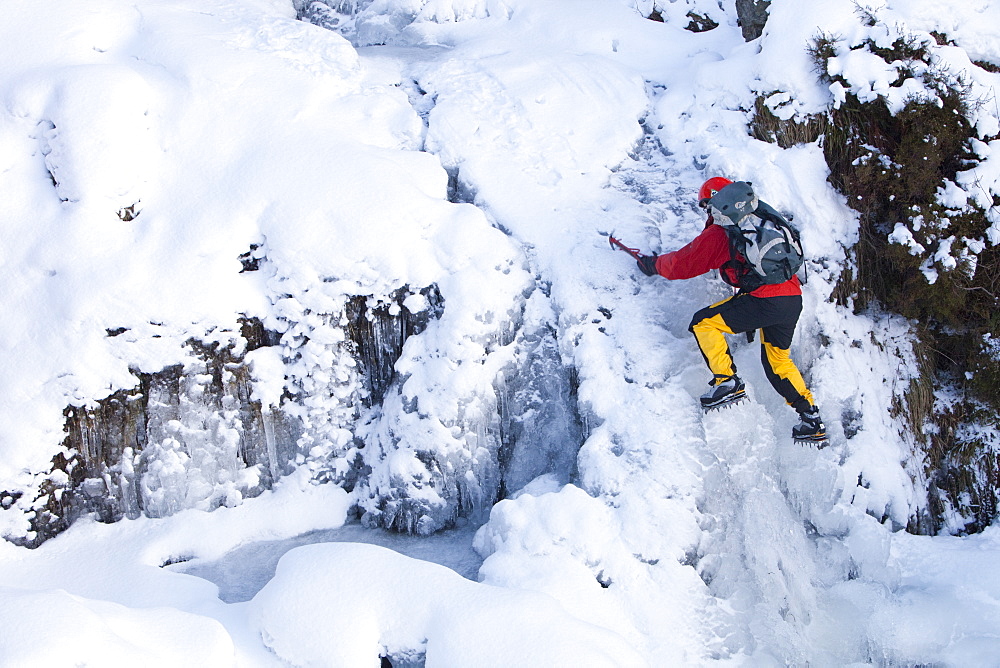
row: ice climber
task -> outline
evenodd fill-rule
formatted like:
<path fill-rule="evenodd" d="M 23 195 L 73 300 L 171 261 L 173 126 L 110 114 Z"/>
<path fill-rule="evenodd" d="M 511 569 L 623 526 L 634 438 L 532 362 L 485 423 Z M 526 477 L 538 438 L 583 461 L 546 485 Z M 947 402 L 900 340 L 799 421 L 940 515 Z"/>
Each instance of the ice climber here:
<path fill-rule="evenodd" d="M 660 255 L 639 256 L 637 265 L 646 276 L 658 275 L 673 280 L 693 278 L 712 270 L 719 270 L 721 279 L 738 290 L 734 295 L 695 313 L 689 327 L 713 376 L 710 389 L 700 398 L 703 409 L 707 411 L 733 404 L 746 397 L 745 384 L 739 377 L 725 335 L 747 333 L 748 339 L 759 329 L 761 334 L 761 359 L 766 376 L 773 387 L 799 414 L 801 421 L 792 430 L 793 439 L 800 442 L 822 442 L 826 440 L 826 431 L 811 393 L 790 356 L 790 346 L 802 307 L 801 284 L 793 269 L 774 277 L 761 277 L 761 248 L 747 241 L 740 227 L 754 230 L 752 222 L 770 221 L 790 232 L 801 257 L 798 235 L 774 209 L 758 199 L 749 183 L 731 181 L 722 177 L 713 177 L 704 183 L 699 192 L 699 205 L 709 212 L 705 227 L 695 239 L 680 249 Z M 746 256 L 755 257 L 756 269 Z"/>

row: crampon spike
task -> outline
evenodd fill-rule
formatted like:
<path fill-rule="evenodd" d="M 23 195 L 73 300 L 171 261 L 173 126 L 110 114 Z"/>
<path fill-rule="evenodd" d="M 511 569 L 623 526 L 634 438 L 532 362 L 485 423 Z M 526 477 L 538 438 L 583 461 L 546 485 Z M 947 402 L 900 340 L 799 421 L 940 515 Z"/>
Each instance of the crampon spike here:
<path fill-rule="evenodd" d="M 748 399 L 746 393 L 735 396 L 733 396 L 729 399 L 712 406 L 703 406 L 703 412 L 706 414 L 726 408 L 730 408 L 741 404 Z"/>
<path fill-rule="evenodd" d="M 807 438 L 793 438 L 794 443 L 800 445 L 808 445 L 810 446 L 815 445 L 818 449 L 822 449 L 830 445 L 830 441 L 827 435 L 823 434 L 815 437 Z"/>

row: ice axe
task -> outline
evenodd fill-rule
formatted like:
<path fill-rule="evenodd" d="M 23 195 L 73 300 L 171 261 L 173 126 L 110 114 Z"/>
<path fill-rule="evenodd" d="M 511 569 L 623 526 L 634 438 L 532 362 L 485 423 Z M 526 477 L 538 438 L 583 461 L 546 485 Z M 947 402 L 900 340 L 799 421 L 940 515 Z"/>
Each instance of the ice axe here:
<path fill-rule="evenodd" d="M 610 245 L 612 249 L 621 250 L 625 252 L 635 259 L 638 260 L 648 255 L 642 253 L 636 248 L 629 247 L 615 237 L 613 232 L 609 234 L 601 232 L 602 235 L 608 236 Z"/>

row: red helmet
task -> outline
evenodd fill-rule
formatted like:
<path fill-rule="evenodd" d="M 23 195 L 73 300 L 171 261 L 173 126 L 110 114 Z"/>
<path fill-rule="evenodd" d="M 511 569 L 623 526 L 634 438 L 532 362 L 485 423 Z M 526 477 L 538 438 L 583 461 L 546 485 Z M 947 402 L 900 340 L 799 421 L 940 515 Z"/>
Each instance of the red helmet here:
<path fill-rule="evenodd" d="M 700 206 L 705 207 L 708 200 L 725 187 L 731 184 L 731 181 L 723 177 L 712 177 L 703 183 L 699 191 L 698 200 Z"/>

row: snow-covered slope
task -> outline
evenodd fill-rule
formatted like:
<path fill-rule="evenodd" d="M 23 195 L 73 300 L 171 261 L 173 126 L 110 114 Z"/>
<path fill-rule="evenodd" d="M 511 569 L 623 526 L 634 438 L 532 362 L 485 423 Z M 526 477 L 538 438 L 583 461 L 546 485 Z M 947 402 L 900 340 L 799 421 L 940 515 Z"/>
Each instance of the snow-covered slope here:
<path fill-rule="evenodd" d="M 107 526 L 84 519 L 33 551 L 0 542 L 0 598 L 16 620 L 0 629 L 0 665 L 378 665 L 380 654 L 400 665 L 842 665 L 850 663 L 988 665 L 998 652 L 998 536 L 993 529 L 973 538 L 917 537 L 899 531 L 926 508 L 923 465 L 914 437 L 890 410 L 919 372 L 906 320 L 886 315 L 855 316 L 829 299 L 857 229 L 856 215 L 829 185 L 822 150 L 816 142 L 785 149 L 752 139 L 746 125 L 758 94 L 786 117 L 823 110 L 838 98 L 811 73 L 805 47 L 818 30 L 862 31 L 853 2 L 827 2 L 806 11 L 790 0 L 774 0 L 763 37 L 745 44 L 732 5 L 703 0 L 663 3 L 604 0 L 379 0 L 308 8 L 336 31 L 299 21 L 289 0 L 246 0 L 37 3 L 7 0 L 0 29 L 0 202 L 3 363 L 0 367 L 0 530 L 10 539 L 32 539 L 28 517 L 60 482 L 51 461 L 61 451 L 67 406 L 83 409 L 179 364 L 184 381 L 177 408 L 163 409 L 142 453 L 128 453 L 113 474 L 133 481 L 148 516 Z M 600 234 L 610 231 L 649 252 L 677 249 L 702 228 L 694 194 L 704 178 L 718 174 L 753 181 L 765 201 L 796 218 L 811 258 L 803 315 L 793 348 L 831 431 L 832 445 L 820 451 L 790 442 L 794 412 L 767 386 L 755 346 L 734 340 L 736 361 L 751 387 L 751 401 L 725 412 L 703 416 L 696 403 L 709 377 L 687 328 L 692 312 L 728 294 L 711 276 L 674 283 L 645 277 Z M 241 545 L 339 527 L 357 512 L 369 523 L 423 533 L 483 521 L 473 544 L 484 560 L 477 582 L 377 547 L 314 545 L 293 550 L 253 600 L 223 604 L 213 586 L 166 564 L 208 562 Z M 289 425 L 289 474 L 263 493 L 261 481 L 286 463 L 246 461 L 237 406 L 198 403 L 215 381 L 190 340 L 232 348 L 265 425 Z M 1000 61 L 1000 39 L 981 27 L 997 14 L 988 4 L 920 1 L 872 6 L 897 30 L 946 29 L 976 60 Z M 421 321 L 400 344 L 393 377 L 374 402 L 348 332 L 358 307 Z M 250 350 L 240 321 L 258 320 L 279 342 Z M 699 34 L 685 29 L 690 13 L 710 17 L 719 27 Z M 984 136 L 996 133 L 996 113 L 979 110 Z M 111 474 L 82 489 L 113 489 Z"/>

